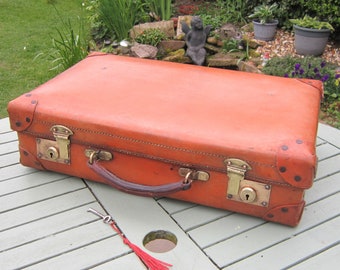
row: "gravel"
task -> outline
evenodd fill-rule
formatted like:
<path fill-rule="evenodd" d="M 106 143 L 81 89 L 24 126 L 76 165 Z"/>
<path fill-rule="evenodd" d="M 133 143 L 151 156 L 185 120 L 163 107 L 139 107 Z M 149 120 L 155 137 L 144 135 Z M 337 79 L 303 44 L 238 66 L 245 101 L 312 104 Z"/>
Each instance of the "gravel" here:
<path fill-rule="evenodd" d="M 279 56 L 277 57 L 289 56 L 300 57 L 304 57 L 296 53 L 294 46 L 294 33 L 289 31 L 277 30 L 277 32 L 274 40 L 267 42 L 261 41 L 257 41 L 262 45 L 257 48 L 257 52 L 264 56 L 265 53 L 269 53 L 270 57 Z M 323 54 L 322 58 L 328 62 L 330 62 L 340 66 L 340 48 L 334 44 L 334 42 L 329 41 Z"/>

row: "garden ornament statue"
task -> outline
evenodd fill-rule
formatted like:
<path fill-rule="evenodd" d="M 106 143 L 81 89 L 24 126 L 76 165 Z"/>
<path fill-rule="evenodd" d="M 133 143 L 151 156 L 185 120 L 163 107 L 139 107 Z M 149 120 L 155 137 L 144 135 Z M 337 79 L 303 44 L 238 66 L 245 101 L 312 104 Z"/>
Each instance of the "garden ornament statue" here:
<path fill-rule="evenodd" d="M 200 17 L 194 16 L 191 21 L 191 30 L 185 22 L 181 22 L 183 32 L 185 33 L 185 39 L 187 47 L 186 55 L 191 58 L 194 63 L 198 65 L 203 65 L 204 61 L 205 61 L 206 51 L 204 48 L 207 38 L 211 29 L 210 25 L 204 28 L 203 23 Z"/>

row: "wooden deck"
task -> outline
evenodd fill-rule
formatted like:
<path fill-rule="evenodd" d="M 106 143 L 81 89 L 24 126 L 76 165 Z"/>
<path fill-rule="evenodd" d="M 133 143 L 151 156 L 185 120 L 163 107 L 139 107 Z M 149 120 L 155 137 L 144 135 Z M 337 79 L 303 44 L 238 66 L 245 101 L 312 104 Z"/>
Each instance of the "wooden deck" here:
<path fill-rule="evenodd" d="M 52 172 L 37 171 L 19 164 L 19 158 L 16 133 L 10 130 L 7 118 L 0 120 L 0 269 L 126 269 L 137 270 L 145 267 L 114 231 L 93 214 L 86 212 L 89 207 L 108 213 L 113 217 L 130 241 L 142 247 L 142 240 L 148 232 L 160 229 L 169 231 L 177 236 L 178 242 L 174 249 L 165 253 L 148 253 L 173 265 L 172 269 L 189 270 L 232 269 L 337 269 L 340 253 L 340 131 L 320 123 L 319 127 L 317 149 L 319 164 L 316 180 L 312 188 L 306 192 L 306 207 L 300 225 L 294 228 L 267 222 L 257 218 L 164 198 L 158 200 L 125 194 L 103 185 Z"/>

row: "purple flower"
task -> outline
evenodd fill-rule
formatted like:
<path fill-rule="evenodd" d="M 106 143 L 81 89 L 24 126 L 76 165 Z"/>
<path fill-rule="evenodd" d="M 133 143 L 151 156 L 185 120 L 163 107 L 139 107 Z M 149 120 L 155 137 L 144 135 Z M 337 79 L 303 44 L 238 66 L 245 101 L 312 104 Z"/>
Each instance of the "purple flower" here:
<path fill-rule="evenodd" d="M 314 79 L 321 79 L 321 77 L 322 77 L 320 73 L 316 73 L 314 77 Z"/>
<path fill-rule="evenodd" d="M 300 75 L 303 75 L 304 73 L 304 69 L 302 67 L 299 72 Z"/>
<path fill-rule="evenodd" d="M 320 65 L 321 67 L 322 68 L 326 66 L 326 62 L 322 61 Z"/>
<path fill-rule="evenodd" d="M 329 79 L 329 75 L 327 74 L 325 75 L 321 78 L 322 83 L 323 82 L 324 82 L 328 80 Z"/>
<path fill-rule="evenodd" d="M 296 74 L 293 70 L 292 75 L 293 78 Z"/>
<path fill-rule="evenodd" d="M 312 68 L 311 67 L 311 63 L 308 64 L 308 69 Z"/>
<path fill-rule="evenodd" d="M 285 72 L 284 77 L 288 78 L 289 76 L 287 72 L 286 74 Z"/>
<path fill-rule="evenodd" d="M 296 63 L 295 66 L 295 70 L 300 70 L 298 69 L 302 66 L 301 65 L 300 63 Z"/>
<path fill-rule="evenodd" d="M 340 77 L 340 73 L 339 73 L 335 75 L 335 79 L 339 79 Z"/>
<path fill-rule="evenodd" d="M 314 69 L 314 73 L 318 73 L 319 71 L 319 70 L 316 66 Z"/>

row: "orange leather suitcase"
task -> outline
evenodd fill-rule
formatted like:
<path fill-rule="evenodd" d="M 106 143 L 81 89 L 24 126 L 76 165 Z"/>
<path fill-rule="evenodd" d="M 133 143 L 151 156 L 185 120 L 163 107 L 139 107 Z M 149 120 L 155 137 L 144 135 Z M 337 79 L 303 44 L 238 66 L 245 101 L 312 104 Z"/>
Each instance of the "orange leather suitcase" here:
<path fill-rule="evenodd" d="M 322 83 L 318 81 L 286 78 L 189 65 L 102 54 L 92 54 L 87 58 L 36 89 L 13 100 L 8 105 L 11 127 L 18 132 L 21 164 L 43 170 L 49 170 L 106 183 L 126 192 L 148 196 L 165 196 L 260 217 L 266 220 L 294 226 L 298 224 L 304 208 L 304 191 L 312 186 L 316 168 L 315 146 L 320 100 L 323 93 Z"/>

